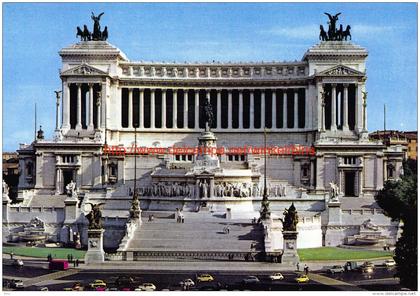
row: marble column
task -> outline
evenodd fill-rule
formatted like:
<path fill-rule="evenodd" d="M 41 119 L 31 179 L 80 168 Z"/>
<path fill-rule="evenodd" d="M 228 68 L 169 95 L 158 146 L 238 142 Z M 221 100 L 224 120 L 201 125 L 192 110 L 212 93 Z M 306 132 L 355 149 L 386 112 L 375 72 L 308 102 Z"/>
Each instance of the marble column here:
<path fill-rule="evenodd" d="M 133 90 L 134 89 L 130 88 L 128 90 L 128 128 L 132 128 L 133 126 Z"/>
<path fill-rule="evenodd" d="M 336 84 L 332 84 L 332 88 L 331 103 L 331 129 L 332 131 L 336 131 L 337 130 L 336 117 Z"/>
<path fill-rule="evenodd" d="M 139 89 L 139 126 L 142 130 L 144 127 L 144 89 Z"/>
<path fill-rule="evenodd" d="M 153 129 L 155 128 L 155 89 L 150 89 L 150 102 L 151 106 L 150 113 L 150 119 L 151 123 L 150 128 Z"/>
<path fill-rule="evenodd" d="M 63 84 L 63 92 L 62 99 L 63 103 L 62 112 L 62 129 L 70 129 L 70 92 L 69 85 L 68 83 L 64 81 Z"/>
<path fill-rule="evenodd" d="M 250 129 L 254 129 L 254 104 L 255 106 L 254 101 L 254 90 L 249 90 L 250 92 Z"/>
<path fill-rule="evenodd" d="M 228 129 L 232 129 L 232 91 L 230 88 L 228 91 Z"/>
<path fill-rule="evenodd" d="M 287 93 L 287 89 L 284 89 L 283 92 L 283 129 L 287 129 L 288 128 L 287 123 Z"/>
<path fill-rule="evenodd" d="M 80 130 L 81 128 L 82 130 L 81 117 L 81 106 L 82 102 L 81 93 L 81 84 L 79 83 L 75 84 L 77 85 L 77 120 L 76 129 Z"/>
<path fill-rule="evenodd" d="M 61 193 L 60 178 L 61 170 L 60 168 L 56 168 L 55 186 L 55 192 L 56 194 L 60 194 Z"/>
<path fill-rule="evenodd" d="M 101 97 L 99 96 L 98 95 L 96 103 L 97 111 L 97 128 L 99 131 L 101 124 Z"/>
<path fill-rule="evenodd" d="M 195 105 L 194 103 L 195 109 L 195 120 L 194 129 L 199 130 L 199 89 L 195 89 Z"/>
<path fill-rule="evenodd" d="M 359 134 L 362 130 L 363 126 L 363 110 L 362 103 L 363 97 L 364 85 L 363 83 L 359 83 L 357 84 L 356 97 L 355 103 L 356 105 L 355 109 L 356 117 L 356 125 L 355 130 L 359 132 Z"/>
<path fill-rule="evenodd" d="M 172 126 L 173 128 L 177 128 L 177 103 L 178 89 L 174 89 L 173 92 L 173 104 L 172 122 L 173 122 Z"/>
<path fill-rule="evenodd" d="M 243 90 L 239 90 L 239 129 L 243 129 Z"/>
<path fill-rule="evenodd" d="M 337 130 L 341 125 L 341 121 L 342 123 L 341 118 L 342 114 L 341 113 L 341 107 L 342 103 L 341 102 L 343 98 L 342 97 L 342 92 L 338 92 L 337 97 Z"/>
<path fill-rule="evenodd" d="M 348 119 L 348 84 L 344 84 L 343 97 L 343 129 L 344 131 L 348 131 L 349 130 Z"/>
<path fill-rule="evenodd" d="M 89 130 L 93 130 L 94 129 L 93 118 L 93 110 L 94 106 L 93 99 L 94 101 L 93 90 L 93 84 L 91 83 L 89 83 L 89 121 L 88 128 Z"/>
<path fill-rule="evenodd" d="M 261 114 L 260 118 L 261 120 L 261 124 L 260 128 L 263 129 L 265 128 L 265 105 L 266 107 L 265 100 L 265 91 L 263 88 L 261 91 Z"/>
<path fill-rule="evenodd" d="M 188 128 L 188 89 L 184 89 L 183 91 L 184 97 L 184 106 L 183 123 L 183 128 Z"/>
<path fill-rule="evenodd" d="M 305 96 L 304 100 L 305 104 L 305 119 L 304 128 L 306 129 L 310 128 L 310 124 L 311 120 L 310 119 L 311 115 L 311 111 L 312 109 L 310 106 L 310 102 L 308 96 L 308 87 L 306 87 L 305 90 Z"/>
<path fill-rule="evenodd" d="M 222 118 L 221 110 L 221 89 L 217 89 L 217 129 L 221 129 L 222 128 L 221 123 L 221 116 Z"/>
<path fill-rule="evenodd" d="M 298 127 L 298 89 L 295 89 L 294 94 L 294 128 L 297 129 Z"/>
<path fill-rule="evenodd" d="M 276 129 L 277 128 L 276 115 L 276 108 L 277 96 L 276 89 L 272 89 L 272 129 Z"/>
<path fill-rule="evenodd" d="M 162 128 L 166 128 L 166 89 L 162 89 L 162 110 L 161 114 Z"/>

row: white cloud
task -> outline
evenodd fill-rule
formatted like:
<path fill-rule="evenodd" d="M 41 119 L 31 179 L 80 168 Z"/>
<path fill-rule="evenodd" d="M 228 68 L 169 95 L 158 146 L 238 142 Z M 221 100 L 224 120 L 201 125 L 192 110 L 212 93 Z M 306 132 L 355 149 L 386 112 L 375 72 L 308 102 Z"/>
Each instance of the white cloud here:
<path fill-rule="evenodd" d="M 388 34 L 394 32 L 394 31 L 403 29 L 403 27 L 391 26 L 383 26 L 364 24 L 355 24 L 354 26 L 353 24 L 351 31 L 353 35 L 361 37 L 370 37 L 377 36 L 377 34 Z"/>

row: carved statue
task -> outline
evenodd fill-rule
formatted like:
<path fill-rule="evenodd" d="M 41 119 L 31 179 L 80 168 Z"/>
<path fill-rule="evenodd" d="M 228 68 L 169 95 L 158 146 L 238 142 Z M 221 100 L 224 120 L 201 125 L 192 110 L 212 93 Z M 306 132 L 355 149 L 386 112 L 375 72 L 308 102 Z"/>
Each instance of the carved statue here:
<path fill-rule="evenodd" d="M 92 39 L 92 35 L 91 33 L 88 29 L 86 25 L 84 25 L 83 36 L 83 40 L 86 41 L 90 41 Z"/>
<path fill-rule="evenodd" d="M 339 192 L 339 188 L 337 184 L 333 182 L 328 183 L 330 184 L 331 189 L 330 194 L 332 202 L 333 201 L 337 201 L 338 199 Z"/>
<path fill-rule="evenodd" d="M 212 106 L 209 99 L 206 99 L 204 105 L 204 115 L 206 126 L 206 131 L 209 131 L 211 127 L 213 124 L 213 116 L 214 118 Z"/>
<path fill-rule="evenodd" d="M 108 39 L 108 31 L 107 26 L 105 26 L 104 31 L 102 33 L 102 40 L 105 41 Z"/>
<path fill-rule="evenodd" d="M 378 226 L 371 221 L 371 219 L 367 219 L 369 220 L 364 221 L 361 226 L 362 226 L 362 228 L 369 230 L 377 231 L 378 230 Z"/>
<path fill-rule="evenodd" d="M 3 196 L 7 196 L 8 198 L 9 194 L 9 187 L 3 178 L 2 182 Z"/>
<path fill-rule="evenodd" d="M 320 32 L 319 39 L 322 41 L 326 41 L 328 40 L 328 36 L 322 25 L 320 25 Z"/>
<path fill-rule="evenodd" d="M 296 209 L 293 203 L 292 204 L 289 208 L 290 209 L 285 209 L 284 214 L 283 212 L 284 218 L 285 219 L 281 219 L 281 220 L 283 224 L 283 231 L 296 231 L 297 228 L 296 227 L 298 223 L 298 217 Z"/>
<path fill-rule="evenodd" d="M 72 179 L 68 185 L 67 183 L 66 190 L 67 196 L 74 198 L 77 198 L 77 191 L 76 184 Z"/>
<path fill-rule="evenodd" d="M 102 229 L 102 220 L 101 222 L 102 214 L 100 208 L 101 204 L 102 205 L 106 203 L 100 203 L 98 204 L 86 203 L 89 204 L 93 207 L 92 208 L 90 212 L 86 217 L 88 219 L 89 223 L 89 229 Z"/>
<path fill-rule="evenodd" d="M 349 37 L 351 41 L 351 34 L 350 32 L 351 26 L 349 25 L 348 24 L 345 31 L 343 31 L 343 36 L 342 34 L 343 39 L 347 41 L 348 36 Z"/>
<path fill-rule="evenodd" d="M 97 16 L 96 17 L 92 11 L 92 15 L 91 17 L 94 22 L 94 28 L 92 36 L 93 41 L 94 40 L 101 40 L 102 38 L 102 34 L 99 21 L 100 21 L 101 16 L 104 14 L 103 12 L 101 13 Z"/>
<path fill-rule="evenodd" d="M 336 23 L 338 20 L 338 16 L 342 13 L 339 13 L 333 16 L 332 15 L 328 13 L 323 13 L 326 14 L 329 18 L 330 22 L 328 23 L 330 24 L 329 28 L 329 32 L 332 32 L 334 35 L 336 32 Z M 329 36 L 330 38 L 335 36 Z"/>

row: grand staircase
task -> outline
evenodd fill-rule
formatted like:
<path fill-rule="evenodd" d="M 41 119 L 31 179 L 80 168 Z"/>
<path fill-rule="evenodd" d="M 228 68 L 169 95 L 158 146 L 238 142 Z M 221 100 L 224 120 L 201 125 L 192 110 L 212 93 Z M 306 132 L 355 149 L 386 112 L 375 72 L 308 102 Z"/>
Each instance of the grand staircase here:
<path fill-rule="evenodd" d="M 208 212 L 201 212 L 197 213 L 187 212 L 184 213 L 184 223 L 177 223 L 173 212 L 143 212 L 143 222 L 140 227 L 136 229 L 131 239 L 128 243 L 125 253 L 133 253 L 133 260 L 146 260 L 150 258 L 169 259 L 196 259 L 201 260 L 205 259 L 214 260 L 243 260 L 248 255 L 250 260 L 264 250 L 263 233 L 260 225 L 254 224 L 248 219 L 239 219 L 227 220 L 224 215 L 219 215 Z M 149 221 L 148 216 L 153 214 L 154 218 L 153 221 Z M 224 230 L 229 227 L 229 234 Z"/>

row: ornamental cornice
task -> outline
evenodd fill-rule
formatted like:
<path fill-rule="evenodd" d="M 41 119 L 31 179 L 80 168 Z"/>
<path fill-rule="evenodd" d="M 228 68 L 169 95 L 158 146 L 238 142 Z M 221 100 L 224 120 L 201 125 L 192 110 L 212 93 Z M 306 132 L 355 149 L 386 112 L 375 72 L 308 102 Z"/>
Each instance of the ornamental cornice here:
<path fill-rule="evenodd" d="M 119 87 L 127 87 L 131 86 L 142 87 L 140 86 L 149 87 L 160 87 L 164 86 L 185 88 L 192 87 L 234 87 L 232 88 L 243 87 L 245 88 L 250 87 L 268 87 L 291 86 L 299 86 L 303 87 L 307 86 L 308 82 L 307 78 L 301 79 L 279 80 L 255 80 L 251 79 L 243 80 L 225 80 L 221 79 L 215 80 L 193 80 L 189 79 L 171 80 L 138 79 L 134 80 L 129 80 L 119 79 Z"/>
<path fill-rule="evenodd" d="M 314 76 L 319 77 L 364 77 L 365 73 L 356 70 L 344 65 L 340 64 L 330 68 L 314 74 Z"/>

